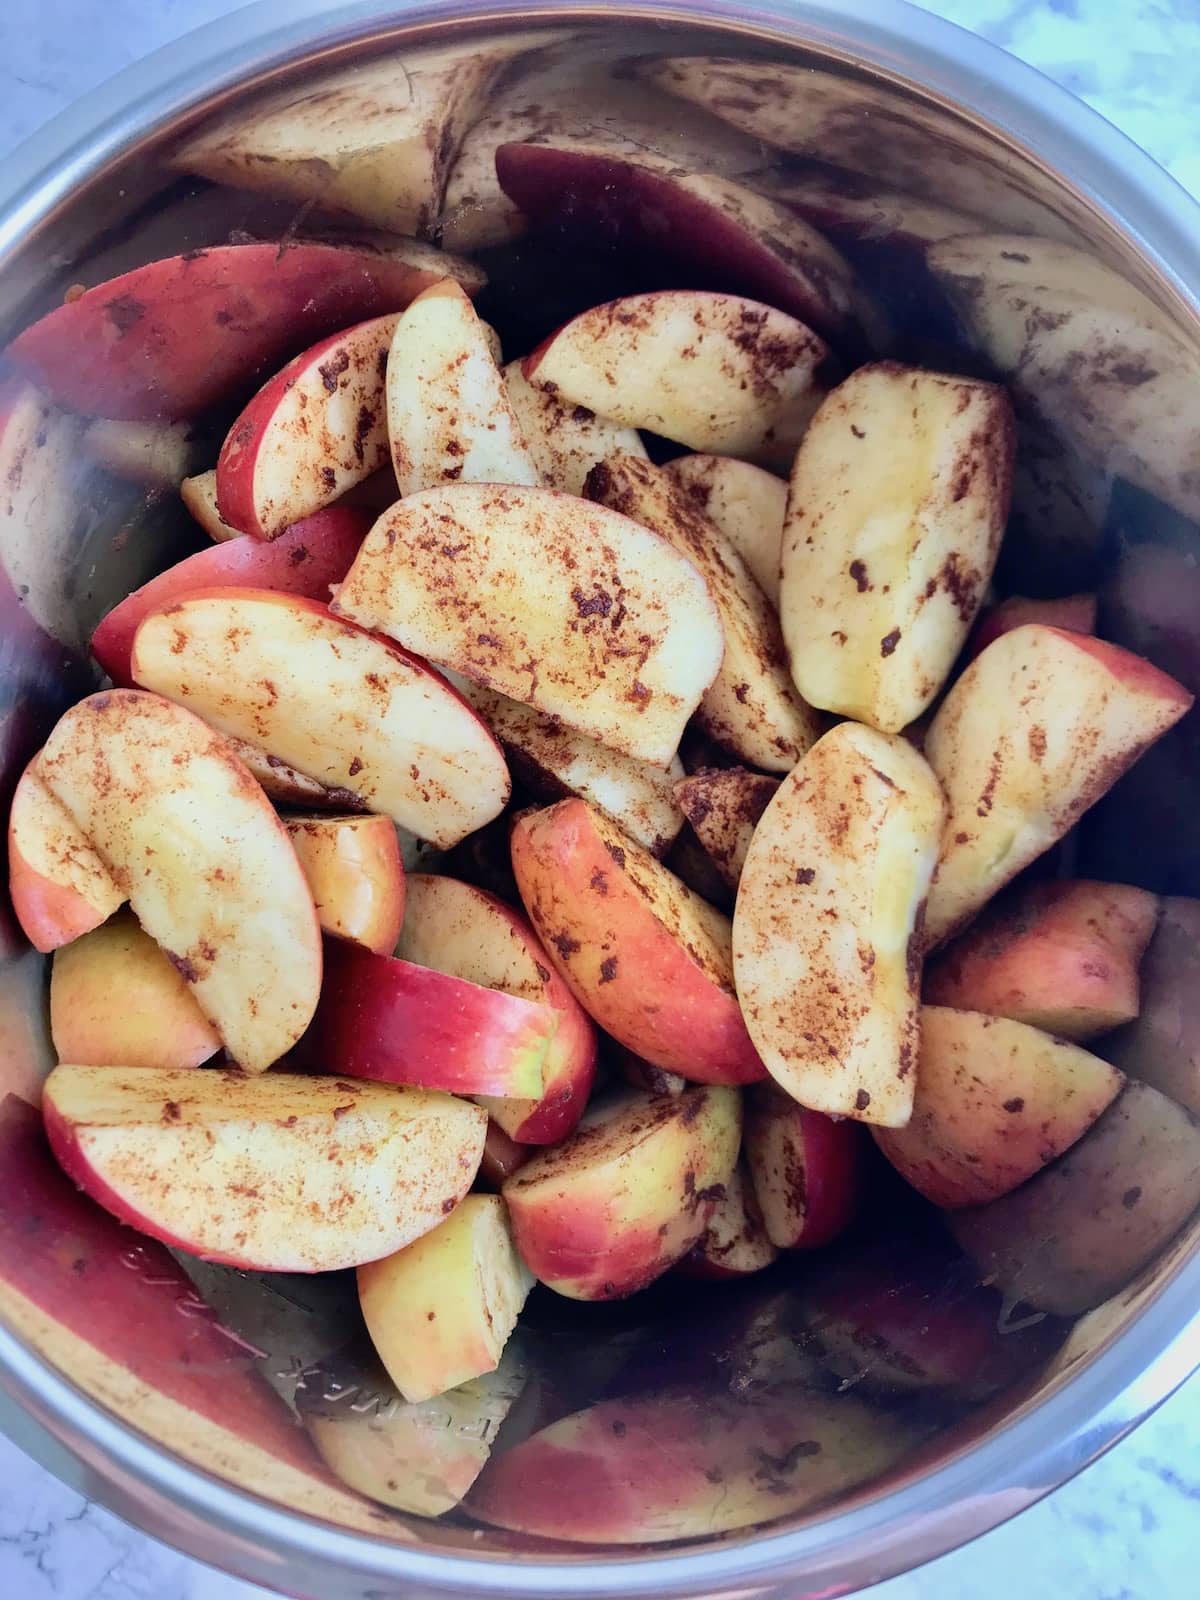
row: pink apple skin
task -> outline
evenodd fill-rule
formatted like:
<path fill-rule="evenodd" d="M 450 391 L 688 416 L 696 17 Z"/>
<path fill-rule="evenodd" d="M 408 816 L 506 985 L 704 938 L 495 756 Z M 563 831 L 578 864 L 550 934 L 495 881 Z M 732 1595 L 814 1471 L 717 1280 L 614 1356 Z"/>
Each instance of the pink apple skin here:
<path fill-rule="evenodd" d="M 801 1106 L 772 1084 L 749 1088 L 745 1102 L 745 1148 L 750 1176 L 771 1242 L 781 1249 L 815 1249 L 830 1242 L 848 1227 L 860 1209 L 864 1177 L 865 1129 L 849 1119 L 836 1119 Z"/>
<path fill-rule="evenodd" d="M 330 588 L 344 578 L 372 521 L 367 512 L 345 507 L 330 507 L 298 522 L 271 544 L 245 535 L 205 549 L 181 561 L 130 594 L 107 614 L 92 636 L 91 647 L 96 660 L 118 686 L 132 687 L 131 660 L 134 636 L 144 617 L 190 592 L 215 587 L 263 588 L 327 602 Z"/>
<path fill-rule="evenodd" d="M 39 952 L 48 953 L 95 929 L 123 903 L 124 895 L 98 859 L 92 856 L 93 871 L 79 871 L 80 856 L 89 853 L 88 841 L 40 782 L 35 756 L 17 782 L 10 805 L 7 830 L 8 888 L 13 910 L 25 936 Z"/>
<path fill-rule="evenodd" d="M 224 400 L 315 340 L 368 317 L 402 309 L 416 294 L 440 279 L 437 271 L 408 264 L 372 250 L 324 244 L 273 242 L 218 246 L 152 262 L 95 287 L 32 324 L 9 346 L 9 358 L 63 405 L 85 414 L 132 420 L 186 419 Z"/>
<path fill-rule="evenodd" d="M 559 1018 L 551 1006 L 516 997 L 336 940 L 327 940 L 323 990 L 313 1028 L 316 1052 L 328 1072 L 469 1095 L 532 1097 L 540 1091 L 542 1067 Z"/>
<path fill-rule="evenodd" d="M 982 612 L 975 626 L 963 659 L 965 665 L 1002 634 L 1027 623 L 1038 622 L 1070 632 L 1093 635 L 1096 629 L 1098 602 L 1095 593 L 1080 593 L 1059 599 L 1041 600 L 1015 596 L 1006 599 Z"/>

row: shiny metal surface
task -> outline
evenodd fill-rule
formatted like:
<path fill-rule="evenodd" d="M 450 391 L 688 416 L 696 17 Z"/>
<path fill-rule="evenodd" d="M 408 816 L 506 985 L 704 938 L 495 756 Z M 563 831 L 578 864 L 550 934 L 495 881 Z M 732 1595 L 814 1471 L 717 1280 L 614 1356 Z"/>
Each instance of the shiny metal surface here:
<path fill-rule="evenodd" d="M 412 1544 L 373 1539 L 298 1516 L 233 1488 L 125 1427 L 0 1325 L 0 1421 L 33 1454 L 80 1489 L 192 1555 L 284 1592 L 350 1600 L 433 1594 L 796 1596 L 850 1592 L 942 1553 L 1024 1507 L 1095 1458 L 1175 1388 L 1200 1361 L 1200 1260 L 1193 1232 L 1139 1283 L 1084 1318 L 1035 1383 L 964 1421 L 920 1465 L 794 1525 L 659 1553 L 505 1550 L 503 1539 L 425 1523 Z M 1155 300 L 1182 340 L 1195 344 L 1200 321 L 1200 211 L 1150 160 L 1086 108 L 998 51 L 923 12 L 878 0 L 737 6 L 720 3 L 524 7 L 467 3 L 396 8 L 268 0 L 198 33 L 124 74 L 59 119 L 10 160 L 0 201 L 0 328 L 27 312 L 43 291 L 46 267 L 87 257 L 98 215 L 113 226 L 159 185 L 155 147 L 231 96 L 370 47 L 407 49 L 438 35 L 548 22 L 648 24 L 646 50 L 771 51 L 846 68 L 890 94 L 911 90 L 923 115 L 954 107 L 940 134 L 970 151 L 981 136 L 1019 178 L 1018 188 Z M 168 513 L 157 522 L 118 494 L 98 507 L 86 537 L 97 575 L 66 609 L 80 639 L 114 596 L 163 563 L 188 535 Z M 0 636 L 0 675 L 6 708 L 33 710 L 29 722 L 11 716 L 7 765 L 36 746 L 39 727 L 85 681 L 58 656 L 32 663 L 26 638 Z M 26 956 L 0 973 L 0 1007 L 14 1065 L 5 1087 L 36 1081 L 46 1054 L 40 1026 L 41 965 Z M 115 529 L 128 532 L 118 561 L 109 552 Z"/>

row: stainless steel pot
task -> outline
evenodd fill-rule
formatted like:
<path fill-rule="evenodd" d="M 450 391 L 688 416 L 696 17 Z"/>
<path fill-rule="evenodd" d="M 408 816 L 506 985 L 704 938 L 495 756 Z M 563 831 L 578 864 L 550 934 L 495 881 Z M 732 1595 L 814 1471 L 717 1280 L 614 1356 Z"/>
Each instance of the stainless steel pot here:
<path fill-rule="evenodd" d="M 183 129 L 266 85 L 379 50 L 405 54 L 435 37 L 496 36 L 518 27 L 605 31 L 628 54 L 700 53 L 798 62 L 840 75 L 844 93 L 830 148 L 806 151 L 975 212 L 996 226 L 1076 240 L 1148 295 L 1181 347 L 1194 351 L 1200 331 L 1200 211 L 1160 169 L 1101 119 L 1033 72 L 972 37 L 896 0 L 766 0 L 752 8 L 711 0 L 522 6 L 460 0 L 395 8 L 362 3 L 331 8 L 321 0 L 266 0 L 196 33 L 126 72 L 59 118 L 7 162 L 0 202 L 0 330 L 48 304 L 76 274 L 94 281 L 121 265 L 193 243 L 194 217 L 158 158 Z M 411 1519 L 411 1542 L 366 1536 L 267 1502 L 191 1465 L 89 1397 L 37 1347 L 0 1323 L 0 1421 L 18 1442 L 76 1488 L 194 1556 L 287 1593 L 363 1600 L 401 1594 L 740 1595 L 847 1593 L 943 1553 L 1026 1506 L 1087 1464 L 1136 1424 L 1190 1373 L 1200 1351 L 1200 1253 L 1194 1228 L 1133 1285 L 1079 1321 L 1056 1354 L 1020 1387 L 951 1426 L 888 1478 L 798 1521 L 660 1550 L 539 1549 L 484 1532 Z M 76 646 L 107 604 L 186 545 L 188 534 L 142 499 L 93 481 L 81 492 L 92 508 L 37 597 L 60 643 Z M 9 768 L 29 751 L 47 717 L 86 680 L 61 652 L 31 653 L 26 632 L 10 628 L 0 640 Z M 44 1070 L 43 965 L 13 942 L 0 979 L 0 1018 L 9 1048 L 5 1089 L 30 1092 Z M 1143 869 L 1131 868 L 1124 842 L 1137 825 L 1119 806 L 1084 844 L 1084 860 L 1195 894 L 1200 884 L 1188 838 L 1158 838 Z M 1196 528 L 1160 502 L 1135 496 L 1118 519 L 1121 537 L 1185 548 Z M 1131 469 L 1057 415 L 1049 419 L 1099 479 Z M 1104 582 L 1117 543 L 1092 551 Z"/>

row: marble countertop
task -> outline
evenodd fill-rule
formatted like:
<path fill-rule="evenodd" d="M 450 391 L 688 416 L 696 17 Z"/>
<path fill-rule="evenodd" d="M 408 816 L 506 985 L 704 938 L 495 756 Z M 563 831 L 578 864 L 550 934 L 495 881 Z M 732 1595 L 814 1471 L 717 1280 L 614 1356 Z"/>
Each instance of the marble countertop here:
<path fill-rule="evenodd" d="M 882 1600 L 1009 1600 L 1015 1581 L 1031 1593 L 1061 1600 L 1183 1600 L 1196 1595 L 1200 1545 L 1200 1376 L 1094 1467 L 1016 1520 L 915 1574 L 893 1580 L 872 1592 Z M 927 7 L 1003 46 L 1081 96 L 1146 148 L 1191 191 L 1200 194 L 1200 138 L 1194 116 L 1200 97 L 1200 3 L 1196 0 L 939 0 Z M 7 1600 L 252 1600 L 267 1593 L 182 1557 L 72 1493 L 0 1437 L 0 1595 Z M 236 9 L 223 0 L 5 0 L 0 17 L 0 153 L 7 150 L 89 87 L 184 31 Z"/>

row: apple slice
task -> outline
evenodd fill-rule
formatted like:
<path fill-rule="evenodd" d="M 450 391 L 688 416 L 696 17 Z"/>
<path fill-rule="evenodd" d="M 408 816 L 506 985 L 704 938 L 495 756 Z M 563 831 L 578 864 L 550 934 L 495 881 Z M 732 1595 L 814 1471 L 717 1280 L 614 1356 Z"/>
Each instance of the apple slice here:
<path fill-rule="evenodd" d="M 120 913 L 55 954 L 50 983 L 50 1029 L 57 1058 L 86 1066 L 119 1062 L 128 1067 L 179 1069 L 198 1066 L 221 1048 L 221 1037 L 202 1012 L 183 976 L 129 913 Z"/>
<path fill-rule="evenodd" d="M 664 769 L 617 752 L 547 715 L 467 680 L 455 684 L 499 739 L 518 781 L 535 795 L 550 800 L 573 794 L 598 807 L 619 824 L 635 841 L 659 857 L 667 853 L 684 821 L 673 792 L 673 785 L 684 773 L 677 757 Z"/>
<path fill-rule="evenodd" d="M 183 144 L 173 156 L 174 166 L 224 184 L 282 196 L 348 216 L 400 235 L 424 230 L 438 214 L 447 175 L 464 132 L 484 105 L 495 78 L 515 54 L 540 42 L 536 34 L 483 45 L 473 40 L 408 54 L 400 61 L 394 51 L 283 89 L 249 107 L 222 115 Z"/>
<path fill-rule="evenodd" d="M 1200 1117 L 1200 1023 L 1196 1016 L 1200 994 L 1200 901 L 1169 896 L 1161 902 L 1160 916 L 1140 971 L 1141 1007 L 1138 1017 L 1103 1042 L 1104 1055 L 1124 1071 L 1156 1088 Z"/>
<path fill-rule="evenodd" d="M 512 1140 L 494 1120 L 489 1119 L 487 1133 L 476 1186 L 490 1192 L 499 1192 L 503 1184 L 533 1153 L 534 1147 L 519 1144 Z"/>
<path fill-rule="evenodd" d="M 779 780 L 741 767 L 726 768 L 703 768 L 675 783 L 674 791 L 677 802 L 724 881 L 733 890 L 737 889 L 755 827 L 779 787 Z"/>
<path fill-rule="evenodd" d="M 498 1430 L 525 1387 L 526 1369 L 511 1340 L 497 1369 L 432 1400 L 412 1405 L 403 1399 L 379 1363 L 337 1356 L 306 1372 L 296 1398 L 302 1420 L 325 1463 L 347 1486 L 391 1508 L 433 1518 L 456 1508 L 488 1460 Z"/>
<path fill-rule="evenodd" d="M 125 891 L 42 777 L 39 757 L 35 757 L 19 780 L 14 793 L 8 820 L 9 896 L 23 932 L 37 950 L 48 953 L 100 926 L 126 899 Z"/>
<path fill-rule="evenodd" d="M 584 1125 L 562 1142 L 537 1154 L 504 1183 L 503 1192 L 519 1254 L 536 1278 L 567 1298 L 589 1300 L 622 1299 L 646 1287 L 689 1251 L 702 1235 L 736 1165 L 741 1129 L 741 1097 L 731 1088 L 702 1086 L 668 1100 L 632 1091 L 613 1104 L 590 1113 Z"/>
<path fill-rule="evenodd" d="M 908 191 L 886 188 L 846 169 L 834 175 L 820 169 L 795 171 L 771 172 L 768 193 L 845 246 L 855 245 L 882 246 L 890 259 L 900 251 L 923 258 L 926 247 L 943 239 L 980 230 L 985 224 L 976 216 L 935 203 Z"/>
<path fill-rule="evenodd" d="M 527 380 L 624 425 L 650 430 L 695 450 L 789 462 L 793 450 L 824 394 L 823 372 L 830 353 L 820 337 L 784 312 L 738 296 L 708 291 L 671 290 L 631 296 L 586 310 L 560 328 L 524 361 Z"/>
<path fill-rule="evenodd" d="M 1133 762 L 1189 709 L 1193 698 L 1181 685 L 1143 659 L 1111 644 L 1036 623 L 1004 633 L 973 661 L 943 701 L 928 730 L 924 753 L 946 793 L 948 812 L 938 864 L 927 905 L 925 931 L 929 947 L 956 931 L 1001 887 L 1064 835 Z"/>
<path fill-rule="evenodd" d="M 918 1040 L 917 1018 L 919 969 L 916 958 L 923 904 L 936 860 L 945 809 L 938 783 L 922 758 L 904 739 L 845 722 L 824 735 L 781 785 L 756 828 L 742 873 L 733 923 L 733 967 L 746 1026 L 771 1075 L 795 1100 L 814 1110 L 889 1126 L 902 1126 L 911 1114 Z"/>
<path fill-rule="evenodd" d="M 684 1276 L 706 1280 L 718 1280 L 742 1278 L 765 1269 L 777 1259 L 778 1251 L 767 1235 L 756 1195 L 743 1161 L 739 1161 L 725 1186 L 724 1195 L 717 1201 L 703 1235 L 675 1269 Z"/>
<path fill-rule="evenodd" d="M 321 942 L 311 896 L 285 831 L 260 789 L 218 736 L 193 714 L 151 694 L 117 690 L 88 697 L 61 717 L 38 759 L 39 775 L 127 896 L 139 922 L 173 960 L 234 1060 L 249 1072 L 262 1071 L 295 1044 L 313 1015 L 321 984 Z"/>
<path fill-rule="evenodd" d="M 229 749 L 247 768 L 268 797 L 278 806 L 292 806 L 310 810 L 327 810 L 357 813 L 365 812 L 367 807 L 361 796 L 345 787 L 325 785 L 302 774 L 279 758 L 247 742 L 226 733 L 225 742 Z"/>
<path fill-rule="evenodd" d="M 395 956 L 444 974 L 552 1008 L 558 1022 L 541 1065 L 542 1093 L 532 1099 L 481 1099 L 494 1122 L 520 1144 L 552 1144 L 574 1129 L 588 1101 L 596 1070 L 596 1035 L 589 1018 L 556 972 L 528 921 L 496 897 L 475 886 L 446 877 L 415 874 L 410 877 L 403 929 L 395 949 Z"/>
<path fill-rule="evenodd" d="M 617 513 L 545 489 L 461 483 L 408 496 L 373 527 L 334 603 L 334 610 L 513 699 L 517 699 L 634 758 L 665 768 L 674 754 L 685 724 L 720 667 L 724 646 L 720 617 L 696 568 L 656 535 Z"/>
<path fill-rule="evenodd" d="M 496 173 L 503 190 L 538 226 L 563 226 L 621 250 L 652 254 L 670 264 L 674 278 L 733 290 L 791 314 L 833 341 L 856 332 L 856 287 L 851 268 L 827 240 L 790 211 L 744 185 L 709 173 L 688 172 L 668 157 L 648 151 L 625 153 L 604 144 L 538 142 L 502 144 L 495 152 Z"/>
<path fill-rule="evenodd" d="M 336 940 L 326 946 L 325 979 L 313 1032 L 314 1049 L 327 1069 L 356 1079 L 370 1079 L 456 1093 L 537 1100 L 544 1094 L 544 1065 L 560 1014 L 550 1005 Z"/>
<path fill-rule="evenodd" d="M 24 381 L 12 381 L 0 386 L 0 581 L 6 577 L 13 591 L 5 632 L 11 636 L 13 649 L 45 660 L 57 683 L 61 676 L 63 651 L 49 647 L 50 640 L 72 649 L 80 642 L 79 625 L 63 576 L 75 567 L 81 534 L 81 501 L 91 498 L 82 487 L 87 465 L 81 461 L 81 424 Z"/>
<path fill-rule="evenodd" d="M 1073 880 L 1055 880 L 1030 884 L 990 904 L 975 922 L 925 970 L 924 997 L 930 1004 L 1010 1018 L 1068 1039 L 1086 1041 L 1138 1016 L 1139 1007 L 1139 967 L 1158 920 L 1158 897 L 1133 886 Z"/>
<path fill-rule="evenodd" d="M 429 1399 L 496 1369 L 534 1281 L 514 1249 L 504 1202 L 498 1195 L 469 1194 L 442 1223 L 393 1255 L 361 1265 L 357 1274 L 360 1304 L 373 1345 L 401 1395 L 411 1403 Z"/>
<path fill-rule="evenodd" d="M 386 413 L 392 463 L 401 496 L 450 482 L 537 485 L 542 481 L 524 440 L 484 327 L 460 285 L 449 278 L 420 294 L 398 320 L 387 360 Z"/>
<path fill-rule="evenodd" d="M 239 530 L 227 523 L 222 517 L 217 503 L 215 468 L 184 479 L 179 486 L 179 494 L 186 508 L 210 539 L 217 543 L 228 541 L 240 537 Z"/>
<path fill-rule="evenodd" d="M 715 524 L 740 557 L 772 605 L 777 608 L 779 603 L 781 549 L 788 491 L 786 482 L 752 463 L 725 456 L 695 453 L 679 457 L 665 466 L 664 472 L 689 495 L 695 506 Z"/>
<path fill-rule="evenodd" d="M 97 286 L 52 311 L 21 333 L 9 348 L 9 357 L 62 404 L 77 412 L 126 420 L 172 420 L 190 417 L 224 401 L 315 340 L 359 320 L 403 308 L 418 292 L 447 275 L 458 276 L 474 290 L 484 281 L 476 270 L 414 240 L 356 241 L 352 244 L 301 242 L 222 245 L 152 262 Z"/>
<path fill-rule="evenodd" d="M 312 516 L 381 468 L 388 459 L 384 374 L 398 313 L 371 319 L 327 337 L 294 358 L 261 388 L 232 425 L 221 448 L 216 469 L 218 512 L 225 522 L 260 539 L 272 540 L 301 519 Z"/>
<path fill-rule="evenodd" d="M 286 818 L 285 826 L 312 893 L 320 925 L 324 931 L 381 954 L 389 954 L 395 948 L 404 916 L 406 892 L 405 872 L 395 827 L 389 818 L 378 815 L 351 816 L 303 816 Z"/>
<path fill-rule="evenodd" d="M 763 1078 L 765 1070 L 747 1033 L 733 988 L 729 922 L 593 807 L 572 798 L 518 818 L 512 832 L 513 867 L 521 897 L 549 957 L 579 1001 L 604 1030 L 643 1059 L 696 1082 L 743 1083 Z"/>
<path fill-rule="evenodd" d="M 613 456 L 594 467 L 584 488 L 588 498 L 620 512 L 660 535 L 700 571 L 719 613 L 725 637 L 725 653 L 720 670 L 701 700 L 696 719 L 703 731 L 750 763 L 774 771 L 787 772 L 818 735 L 817 718 L 796 692 L 789 676 L 778 618 L 733 546 L 663 471 L 642 458 Z"/>
<path fill-rule="evenodd" d="M 1168 1243 L 1200 1205 L 1200 1120 L 1148 1085 L 1131 1081 L 1093 1128 L 1066 1153 L 1024 1185 L 990 1204 L 953 1213 L 949 1219 L 953 1234 L 986 1276 L 1010 1297 L 1055 1314 L 1069 1316 L 1084 1312 L 1121 1290 Z"/>
<path fill-rule="evenodd" d="M 61 1065 L 45 1081 L 43 1111 L 52 1148 L 67 1174 L 100 1204 L 151 1237 L 209 1260 L 249 1270 L 317 1272 L 356 1266 L 394 1252 L 435 1226 L 470 1188 L 482 1150 L 487 1118 L 479 1108 L 449 1096 L 385 1085 L 279 1073 L 253 1078 L 226 1071 L 178 1071 Z"/>
<path fill-rule="evenodd" d="M 1119 1094 L 1125 1080 L 1120 1072 L 1087 1051 L 1022 1023 L 981 1013 L 928 1005 L 921 1009 L 916 1097 L 908 1126 L 875 1131 L 876 1144 L 911 1186 L 941 1207 L 955 1209 L 990 1201 L 1016 1188 L 1081 1138 Z"/>
<path fill-rule="evenodd" d="M 614 1070 L 626 1084 L 656 1097 L 677 1098 L 689 1089 L 689 1081 L 678 1074 L 656 1066 L 633 1053 L 609 1037 L 602 1039 L 602 1060 L 604 1065 Z"/>
<path fill-rule="evenodd" d="M 510 780 L 499 748 L 475 713 L 439 675 L 407 651 L 344 620 L 316 601 L 264 590 L 217 588 L 194 592 L 144 619 L 135 638 L 131 667 L 135 682 L 192 708 L 218 729 L 256 744 L 325 785 L 351 789 L 373 808 L 441 847 L 449 847 L 500 813 L 508 799 Z"/>
<path fill-rule="evenodd" d="M 199 468 L 196 432 L 186 423 L 116 421 L 101 417 L 90 423 L 82 435 L 82 447 L 87 456 L 104 470 L 151 488 L 175 489 Z"/>
<path fill-rule="evenodd" d="M 523 362 L 517 359 L 502 369 L 507 398 L 526 449 L 545 487 L 580 497 L 591 467 L 616 451 L 645 458 L 646 451 L 636 430 L 614 422 L 584 407 L 561 402 L 553 390 L 535 386 L 524 376 Z"/>
<path fill-rule="evenodd" d="M 237 535 L 180 561 L 127 596 L 107 614 L 92 637 L 91 651 L 105 672 L 120 686 L 132 685 L 131 656 L 134 637 L 143 618 L 189 592 L 221 585 L 263 588 L 327 601 L 331 586 L 343 579 L 371 523 L 364 513 L 342 508 L 330 508 L 294 524 L 272 543 Z"/>
<path fill-rule="evenodd" d="M 779 1249 L 819 1248 L 843 1233 L 854 1220 L 861 1203 L 864 1174 L 863 1130 L 849 1119 L 834 1119 L 803 1107 L 772 1084 L 755 1086 L 746 1094 L 744 1152 L 751 1184 L 760 1209 L 767 1238 Z"/>
<path fill-rule="evenodd" d="M 1097 626 L 1098 596 L 1094 593 L 1081 593 L 1049 600 L 1012 596 L 981 612 L 969 640 L 964 664 L 968 664 L 994 640 L 1003 634 L 1028 623 L 1039 623 L 1076 633 L 1094 636 Z"/>
<path fill-rule="evenodd" d="M 848 1395 L 827 1396 L 795 1385 L 750 1402 L 708 1392 L 667 1392 L 603 1401 L 554 1423 L 491 1461 L 466 1499 L 468 1510 L 483 1523 L 576 1543 L 634 1545 L 711 1537 L 829 1504 L 846 1491 L 883 1473 L 911 1449 L 916 1438 L 906 1425 Z"/>
<path fill-rule="evenodd" d="M 861 368 L 828 396 L 804 437 L 793 468 L 782 548 L 780 615 L 796 685 L 810 703 L 896 733 L 926 710 L 951 670 L 990 581 L 1008 514 L 1014 447 L 1011 407 L 1004 391 L 995 385 L 884 363 Z"/>
<path fill-rule="evenodd" d="M 284 1406 L 252 1370 L 246 1345 L 218 1320 L 171 1255 L 152 1239 L 138 1239 L 82 1193 L 61 1173 L 47 1149 L 38 1112 L 13 1095 L 0 1104 L 0 1167 L 5 1175 L 5 1204 L 0 1210 L 0 1316 L 28 1347 L 114 1416 L 187 1461 L 250 1492 L 299 1512 L 385 1537 L 396 1536 L 396 1524 L 331 1480 Z"/>

